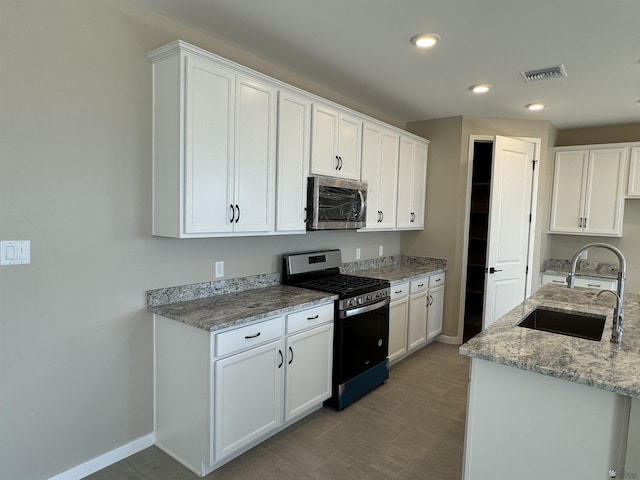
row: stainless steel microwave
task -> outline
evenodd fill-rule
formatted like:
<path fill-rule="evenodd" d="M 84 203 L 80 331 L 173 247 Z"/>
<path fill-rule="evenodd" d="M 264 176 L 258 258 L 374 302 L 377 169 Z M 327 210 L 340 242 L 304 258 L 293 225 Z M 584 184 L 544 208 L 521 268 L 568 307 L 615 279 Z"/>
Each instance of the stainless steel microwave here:
<path fill-rule="evenodd" d="M 308 180 L 307 199 L 307 230 L 321 230 L 356 229 L 366 227 L 366 211 L 367 183 L 324 176 L 310 176 Z"/>

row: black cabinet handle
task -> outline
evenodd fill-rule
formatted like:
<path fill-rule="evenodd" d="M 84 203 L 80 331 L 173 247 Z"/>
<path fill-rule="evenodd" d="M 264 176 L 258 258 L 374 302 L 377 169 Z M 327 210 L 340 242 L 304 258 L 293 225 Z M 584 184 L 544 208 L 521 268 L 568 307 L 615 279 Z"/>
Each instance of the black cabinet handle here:
<path fill-rule="evenodd" d="M 251 339 L 256 338 L 260 336 L 261 332 L 259 332 L 253 335 L 249 335 L 244 337 L 246 339 Z"/>
<path fill-rule="evenodd" d="M 312 317 L 307 317 L 307 319 L 308 321 L 315 320 L 319 318 L 319 315 L 316 315 Z"/>
<path fill-rule="evenodd" d="M 279 362 L 278 368 L 281 368 L 283 365 L 284 361 L 284 357 L 282 352 L 279 348 L 278 353 L 280 357 L 280 364 Z"/>
<path fill-rule="evenodd" d="M 291 357 L 288 363 L 290 365 L 293 361 L 293 351 L 291 346 L 289 346 L 289 351 L 291 355 Z"/>
<path fill-rule="evenodd" d="M 235 221 L 235 223 L 238 223 L 240 218 L 240 209 L 239 205 L 236 204 L 237 215 Z"/>
<path fill-rule="evenodd" d="M 336 155 L 335 158 L 336 159 L 336 163 L 335 170 L 339 170 L 340 164 L 340 157 Z"/>
<path fill-rule="evenodd" d="M 380 211 L 381 219 L 380 221 L 382 222 L 384 218 L 384 214 L 383 211 Z"/>
<path fill-rule="evenodd" d="M 230 204 L 231 215 L 230 222 L 231 223 L 235 222 L 234 221 L 235 215 L 234 215 L 235 213 L 233 204 Z"/>

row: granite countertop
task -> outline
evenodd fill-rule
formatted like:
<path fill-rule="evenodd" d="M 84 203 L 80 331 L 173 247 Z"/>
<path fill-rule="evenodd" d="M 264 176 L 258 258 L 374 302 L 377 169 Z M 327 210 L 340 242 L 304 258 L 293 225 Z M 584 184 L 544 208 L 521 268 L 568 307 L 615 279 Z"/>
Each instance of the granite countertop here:
<path fill-rule="evenodd" d="M 613 311 L 615 300 L 612 294 L 596 297 L 598 291 L 585 288 L 568 289 L 562 286 L 546 285 L 481 333 L 460 347 L 461 354 L 598 388 L 633 397 L 640 398 L 640 302 L 637 295 L 627 294 L 624 302 L 625 310 L 624 332 L 621 348 L 610 342 Z M 598 342 L 516 326 L 536 305 L 579 312 L 607 315 L 602 339 Z"/>
<path fill-rule="evenodd" d="M 331 303 L 338 297 L 332 294 L 282 285 L 273 285 L 203 298 L 147 307 L 147 311 L 199 328 L 210 331 L 215 331 L 311 307 Z"/>
<path fill-rule="evenodd" d="M 437 272 L 445 272 L 447 268 L 447 260 L 441 259 L 418 257 L 403 256 L 398 259 L 397 263 L 386 265 L 374 266 L 376 267 L 361 270 L 345 272 L 352 275 L 375 278 L 389 281 L 392 286 L 409 281 Z"/>
<path fill-rule="evenodd" d="M 338 296 L 328 293 L 281 285 L 279 272 L 203 283 L 165 288 L 147 291 L 147 311 L 205 330 L 215 331 L 315 306 L 333 302 Z M 443 259 L 405 256 L 389 256 L 343 264 L 342 269 L 343 273 L 387 280 L 393 285 L 435 272 L 446 270 L 447 261 Z"/>
<path fill-rule="evenodd" d="M 600 278 L 617 279 L 618 273 L 618 265 L 614 264 L 599 262 L 592 262 L 584 260 L 579 260 L 577 264 L 576 275 L 585 277 Z M 569 260 L 555 259 L 551 259 L 544 262 L 542 273 L 555 274 L 566 276 L 570 271 L 571 263 Z"/>

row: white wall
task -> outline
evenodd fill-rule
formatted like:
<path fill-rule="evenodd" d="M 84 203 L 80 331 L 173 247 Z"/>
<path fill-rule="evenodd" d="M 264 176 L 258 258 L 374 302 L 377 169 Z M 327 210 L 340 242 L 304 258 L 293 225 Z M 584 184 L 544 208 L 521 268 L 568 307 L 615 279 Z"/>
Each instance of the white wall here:
<path fill-rule="evenodd" d="M 356 246 L 362 249 L 363 259 L 376 256 L 380 244 L 388 255 L 400 253 L 400 233 L 367 234 L 319 232 L 301 236 L 182 240 L 151 237 L 151 67 L 145 53 L 180 38 L 345 104 L 344 98 L 252 56 L 123 0 L 2 0 L 0 11 L 0 240 L 31 240 L 31 265 L 0 267 L 0 477 L 15 480 L 48 478 L 152 432 L 152 361 L 151 316 L 144 309 L 145 290 L 212 280 L 215 260 L 225 260 L 226 278 L 278 271 L 281 253 L 328 247 L 343 248 L 345 261 L 353 260 Z"/>

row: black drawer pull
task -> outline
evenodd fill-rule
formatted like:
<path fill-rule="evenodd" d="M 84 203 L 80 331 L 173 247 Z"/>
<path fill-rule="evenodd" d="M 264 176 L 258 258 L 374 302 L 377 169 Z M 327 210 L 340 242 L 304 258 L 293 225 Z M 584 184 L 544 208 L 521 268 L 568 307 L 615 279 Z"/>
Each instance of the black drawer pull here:
<path fill-rule="evenodd" d="M 260 336 L 261 332 L 259 332 L 253 335 L 249 335 L 244 337 L 246 339 L 251 339 L 256 338 Z"/>
<path fill-rule="evenodd" d="M 319 315 L 316 315 L 312 317 L 307 317 L 307 319 L 308 321 L 315 320 L 319 318 Z"/>

